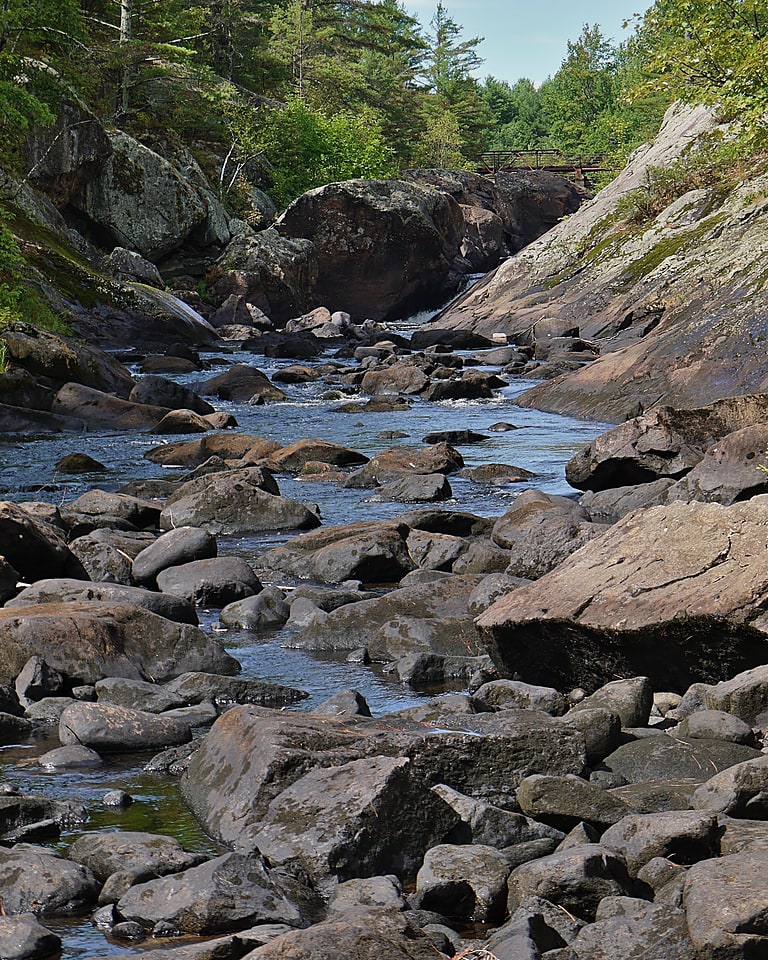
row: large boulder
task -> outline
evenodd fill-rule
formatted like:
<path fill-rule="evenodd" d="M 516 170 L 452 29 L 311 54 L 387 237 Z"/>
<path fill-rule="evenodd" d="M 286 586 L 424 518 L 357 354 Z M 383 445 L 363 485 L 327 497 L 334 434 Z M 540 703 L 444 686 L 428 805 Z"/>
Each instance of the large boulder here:
<path fill-rule="evenodd" d="M 718 504 L 676 503 L 630 514 L 545 577 L 500 599 L 477 620 L 502 671 L 520 674 L 526 681 L 592 688 L 616 676 L 646 675 L 656 689 L 686 688 L 694 681 L 714 682 L 766 661 L 768 622 L 764 617 L 765 582 L 753 558 L 764 550 L 764 528 L 768 518 L 768 496 L 725 507 Z"/>
<path fill-rule="evenodd" d="M 60 101 L 57 117 L 53 125 L 36 129 L 24 142 L 23 150 L 29 171 L 28 180 L 36 187 L 46 193 L 58 207 L 63 208 L 88 181 L 97 176 L 112 153 L 112 146 L 109 137 L 97 116 L 71 94 Z"/>
<path fill-rule="evenodd" d="M 110 134 L 112 153 L 97 177 L 85 184 L 77 199 L 77 205 L 95 225 L 111 237 L 114 244 L 136 250 L 150 260 L 161 258 L 179 247 L 194 229 L 205 220 L 207 211 L 202 199 L 175 167 L 162 157 L 124 132 L 117 131 Z"/>
<path fill-rule="evenodd" d="M 99 890 L 99 883 L 87 867 L 76 864 L 40 847 L 23 845 L 10 849 L 0 846 L 0 886 L 3 891 L 3 914 L 12 916 L 29 913 L 44 917 L 71 916 L 84 912 L 95 905 Z"/>
<path fill-rule="evenodd" d="M 229 710 L 218 719 L 191 760 L 181 785 L 183 794 L 204 828 L 216 838 L 239 849 L 252 849 L 273 800 L 305 774 L 318 767 L 339 767 L 356 760 L 373 757 L 408 757 L 414 774 L 429 784 L 443 783 L 467 795 L 479 795 L 491 802 L 513 803 L 514 790 L 525 775 L 540 772 L 580 773 L 583 767 L 583 738 L 551 717 L 536 711 L 508 711 L 503 715 L 442 716 L 438 727 L 395 718 L 379 721 L 358 719 L 354 725 L 325 716 L 315 717 L 244 706 Z M 248 758 L 248 762 L 232 762 L 235 757 Z"/>
<path fill-rule="evenodd" d="M 1 337 L 6 346 L 7 359 L 36 378 L 45 378 L 61 385 L 71 382 L 126 398 L 134 387 L 134 381 L 125 367 L 113 357 L 103 351 L 73 338 L 65 338 L 22 322 L 16 322 L 4 327 Z"/>
<path fill-rule="evenodd" d="M 118 902 L 117 909 L 123 918 L 137 922 L 149 930 L 161 921 L 171 924 L 183 932 L 203 935 L 241 929 L 258 924 L 283 923 L 293 927 L 303 927 L 319 916 L 319 904 L 317 898 L 300 875 L 279 867 L 272 868 L 258 852 L 248 854 L 230 853 L 175 874 L 132 886 Z"/>
<path fill-rule="evenodd" d="M 63 745 L 76 744 L 88 746 L 101 753 L 154 750 L 155 751 L 189 742 L 193 738 L 189 724 L 176 718 L 105 703 L 75 702 L 63 711 L 59 724 L 59 738 Z"/>
<path fill-rule="evenodd" d="M 323 616 L 315 616 L 291 641 L 294 646 L 317 651 L 351 651 L 365 646 L 372 660 L 389 661 L 414 653 L 438 654 L 445 656 L 477 656 L 483 652 L 482 642 L 469 609 L 469 599 L 481 579 L 476 576 L 460 576 L 456 575 L 433 582 L 400 588 L 380 596 L 345 605 Z"/>
<path fill-rule="evenodd" d="M 316 249 L 308 239 L 286 237 L 271 227 L 255 235 L 243 233 L 233 239 L 214 268 L 211 290 L 220 304 L 233 296 L 241 298 L 246 305 L 254 307 L 276 321 L 286 321 L 305 312 L 314 306 L 310 293 L 316 284 L 319 268 Z"/>
<path fill-rule="evenodd" d="M 2 501 L 0 505 L 0 554 L 15 572 L 28 582 L 43 577 L 73 576 L 85 579 L 87 575 L 79 561 L 70 550 L 59 531 L 45 523 L 36 520 L 31 514 L 14 503 Z M 3 579 L 10 579 L 8 569 Z"/>
<path fill-rule="evenodd" d="M 286 788 L 271 802 L 260 828 L 254 839 L 257 847 L 273 864 L 299 859 L 318 886 L 328 885 L 331 879 L 344 880 L 393 873 L 404 881 L 413 880 L 427 850 L 444 839 L 458 819 L 454 811 L 428 787 L 407 758 L 371 757 L 335 766 L 315 768 Z"/>
<path fill-rule="evenodd" d="M 32 655 L 39 655 L 73 682 L 92 683 L 104 676 L 122 676 L 159 682 L 189 671 L 203 671 L 233 675 L 239 671 L 239 664 L 218 644 L 195 626 L 173 622 L 137 607 L 94 601 L 71 601 L 18 608 L 0 608 L 0 681 L 8 681 L 17 676 Z"/>
<path fill-rule="evenodd" d="M 699 465 L 710 447 L 716 446 L 710 455 L 713 460 L 717 455 L 717 446 L 727 435 L 747 427 L 755 427 L 765 421 L 768 404 L 768 395 L 759 394 L 722 399 L 700 408 L 676 409 L 665 407 L 636 417 L 605 432 L 572 457 L 566 466 L 566 478 L 574 487 L 596 491 L 624 485 L 646 483 L 663 478 L 680 478 Z M 753 480 L 746 487 L 753 490 L 765 482 L 765 475 L 758 470 L 760 459 L 752 455 Z M 691 499 L 695 497 L 680 495 L 678 499 Z M 696 499 L 716 499 L 697 495 Z"/>
<path fill-rule="evenodd" d="M 160 527 L 167 531 L 180 526 L 202 527 L 214 534 L 227 534 L 274 530 L 307 529 L 321 525 L 315 511 L 301 502 L 280 496 L 272 476 L 258 468 L 246 468 L 239 470 L 225 471 L 190 481 L 169 498 L 160 516 Z"/>
<path fill-rule="evenodd" d="M 438 305 L 457 290 L 460 279 L 459 255 L 463 232 L 463 217 L 459 205 L 448 195 L 407 182 L 353 180 L 313 189 L 293 202 L 277 222 L 276 228 L 283 237 L 308 239 L 313 245 L 319 270 L 311 293 L 312 303 L 348 312 L 354 319 L 386 320 L 402 317 L 419 309 Z"/>
<path fill-rule="evenodd" d="M 77 383 L 67 383 L 60 388 L 53 402 L 53 412 L 60 416 L 81 419 L 90 431 L 112 431 L 127 432 L 139 430 L 150 430 L 170 412 L 169 408 L 156 406 L 129 401 Z"/>

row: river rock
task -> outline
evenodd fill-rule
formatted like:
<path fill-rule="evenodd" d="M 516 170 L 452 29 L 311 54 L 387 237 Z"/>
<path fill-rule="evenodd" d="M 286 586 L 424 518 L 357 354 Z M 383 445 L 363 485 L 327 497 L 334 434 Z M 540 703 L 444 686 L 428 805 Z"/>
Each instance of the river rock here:
<path fill-rule="evenodd" d="M 15 598 L 6 604 L 6 609 L 12 609 L 43 604 L 88 601 L 93 601 L 139 607 L 157 615 L 176 622 L 197 625 L 198 619 L 193 605 L 184 598 L 154 593 L 136 587 L 108 582 L 97 583 L 61 578 L 60 579 L 39 581 L 22 590 Z"/>
<path fill-rule="evenodd" d="M 535 711 L 507 711 L 504 715 L 485 714 L 442 718 L 439 731 L 411 721 L 357 721 L 353 727 L 326 717 L 320 719 L 244 706 L 231 709 L 219 718 L 191 760 L 181 784 L 183 794 L 205 829 L 226 843 L 242 848 L 252 845 L 272 799 L 306 773 L 319 766 L 338 766 L 371 756 L 406 757 L 428 784 L 443 783 L 465 794 L 480 794 L 491 803 L 508 802 L 522 777 L 536 772 L 580 773 L 583 767 L 583 740 L 574 730 L 563 736 L 563 727 L 554 719 Z M 250 765 L 233 764 L 231 758 L 242 753 L 252 758 Z"/>
<path fill-rule="evenodd" d="M 104 431 L 127 432 L 149 430 L 171 411 L 165 407 L 132 402 L 77 383 L 66 383 L 59 389 L 53 402 L 53 412 L 61 416 L 81 419 L 86 425 L 86 429 L 92 431 Z"/>
<path fill-rule="evenodd" d="M 182 697 L 172 694 L 166 686 L 119 677 L 99 679 L 94 686 L 98 702 L 140 711 L 158 714 L 186 705 L 186 700 Z"/>
<path fill-rule="evenodd" d="M 248 954 L 249 960 L 295 960 L 310 957 L 320 960 L 338 960 L 343 957 L 358 960 L 381 960 L 382 955 L 391 960 L 435 960 L 435 948 L 432 940 L 403 914 L 386 908 L 366 907 L 348 910 L 303 930 L 292 931 L 276 938 Z"/>
<path fill-rule="evenodd" d="M 128 398 L 132 402 L 168 408 L 172 410 L 191 410 L 198 414 L 203 415 L 215 412 L 215 408 L 189 388 L 165 377 L 154 375 L 149 375 L 141 378 L 131 392 Z"/>
<path fill-rule="evenodd" d="M 621 721 L 618 715 L 608 708 L 602 707 L 595 707 L 579 710 L 572 709 L 562 717 L 564 722 L 580 731 L 585 739 L 587 761 L 592 765 L 600 761 L 619 746 L 621 734 Z"/>
<path fill-rule="evenodd" d="M 732 765 L 728 768 L 717 773 L 696 789 L 692 799 L 692 807 L 705 811 L 715 811 L 734 817 L 768 818 L 768 757 L 761 754 L 751 759 Z"/>
<path fill-rule="evenodd" d="M 407 909 L 407 902 L 403 896 L 402 887 L 397 877 L 393 875 L 355 879 L 343 882 L 336 888 L 328 904 L 328 914 L 337 914 L 344 911 L 361 907 L 376 907 L 387 908 L 393 911 L 402 911 Z"/>
<path fill-rule="evenodd" d="M 716 710 L 702 710 L 693 713 L 681 721 L 674 732 L 684 739 L 697 738 L 725 740 L 750 746 L 756 746 L 755 736 L 751 727 L 742 720 L 728 713 Z"/>
<path fill-rule="evenodd" d="M 390 521 L 371 521 L 330 528 L 297 536 L 284 546 L 275 549 L 262 556 L 262 563 L 268 568 L 326 583 L 343 583 L 348 580 L 359 580 L 365 583 L 395 583 L 416 567 L 408 551 L 407 538 L 411 530 L 406 524 Z"/>
<path fill-rule="evenodd" d="M 711 773 L 759 757 L 760 753 L 749 747 L 717 740 L 692 739 L 684 742 L 661 733 L 623 744 L 603 759 L 604 767 L 620 775 L 629 783 L 659 780 L 684 778 L 700 782 L 707 780 Z"/>
<path fill-rule="evenodd" d="M 320 906 L 316 896 L 299 874 L 279 867 L 270 867 L 258 852 L 248 854 L 230 853 L 172 875 L 132 886 L 117 903 L 117 910 L 124 919 L 136 921 L 148 930 L 161 921 L 174 924 L 181 932 L 206 935 L 240 929 L 260 923 L 285 923 L 292 927 L 304 926 L 318 917 Z"/>
<path fill-rule="evenodd" d="M 477 656 L 484 652 L 468 605 L 469 597 L 478 583 L 478 578 L 453 576 L 435 582 L 397 589 L 382 596 L 341 607 L 324 617 L 316 618 L 291 640 L 293 644 L 303 649 L 319 651 L 350 651 L 365 645 L 372 660 L 391 661 L 413 652 L 453 656 Z"/>
<path fill-rule="evenodd" d="M 509 877 L 509 908 L 512 912 L 526 896 L 534 895 L 555 903 L 583 920 L 593 920 L 599 903 L 605 896 L 622 896 L 630 893 L 630 882 L 623 862 L 613 852 L 598 844 L 588 844 L 560 851 L 517 867 Z"/>
<path fill-rule="evenodd" d="M 629 814 L 630 808 L 623 802 L 579 777 L 573 776 L 552 776 L 537 774 L 524 779 L 518 787 L 516 795 L 519 806 L 523 813 L 561 829 L 569 830 L 579 822 L 587 822 L 601 828 L 614 824 Z"/>
<path fill-rule="evenodd" d="M 585 508 L 593 521 L 601 523 L 613 523 L 637 509 L 668 503 L 667 492 L 675 486 L 675 480 L 668 478 L 626 486 L 613 487 L 596 491 L 586 491 L 579 499 L 580 504 Z"/>
<path fill-rule="evenodd" d="M 279 443 L 256 436 L 236 433 L 219 433 L 184 442 L 166 443 L 151 449 L 144 454 L 144 458 L 161 465 L 193 468 L 202 464 L 214 455 L 226 460 L 244 458 L 253 450 L 257 458 L 263 458 L 281 447 Z"/>
<path fill-rule="evenodd" d="M 446 477 L 442 473 L 409 476 L 383 483 L 376 490 L 376 499 L 394 500 L 405 502 L 426 503 L 442 501 L 453 498 L 453 491 Z"/>
<path fill-rule="evenodd" d="M 541 710 L 554 716 L 560 716 L 567 711 L 567 699 L 553 688 L 533 685 L 511 680 L 494 680 L 480 686 L 473 694 L 474 699 L 491 709 L 498 710 L 511 707 L 521 709 L 531 708 Z"/>
<path fill-rule="evenodd" d="M 311 296 L 315 304 L 332 304 L 356 318 L 369 318 L 379 321 L 393 319 L 442 302 L 456 290 L 459 280 L 455 267 L 463 232 L 463 219 L 459 205 L 449 196 L 416 185 L 402 182 L 357 180 L 328 185 L 306 193 L 291 204 L 277 223 L 277 229 L 284 237 L 305 237 L 313 243 L 319 268 Z"/>
<path fill-rule="evenodd" d="M 224 400 L 246 403 L 254 403 L 269 400 L 281 400 L 286 398 L 284 391 L 274 385 L 264 373 L 255 367 L 243 364 L 234 364 L 223 373 L 196 386 L 202 395 L 216 396 Z"/>
<path fill-rule="evenodd" d="M 20 506 L 3 500 L 0 504 L 0 553 L 13 570 L 29 582 L 45 576 L 87 576 L 80 563 L 69 549 L 58 531 L 46 523 L 39 522 Z"/>
<path fill-rule="evenodd" d="M 658 689 L 685 688 L 693 681 L 718 681 L 765 660 L 766 643 L 762 615 L 764 585 L 750 559 L 763 548 L 763 525 L 768 517 L 768 497 L 763 496 L 727 507 L 716 504 L 681 503 L 639 511 L 624 518 L 578 552 L 567 565 L 499 600 L 478 619 L 495 661 L 505 673 L 517 671 L 528 682 L 550 682 L 562 687 L 581 686 L 593 688 L 614 675 L 645 674 Z"/>
<path fill-rule="evenodd" d="M 23 914 L 15 916 L 0 916 L 0 955 L 7 960 L 37 960 L 59 954 L 62 944 L 60 937 L 38 923 L 32 914 Z"/>
<path fill-rule="evenodd" d="M 760 423 L 764 418 L 766 396 L 761 394 L 727 398 L 699 408 L 679 409 L 664 407 L 629 420 L 600 435 L 585 448 L 573 456 L 566 466 L 566 477 L 571 486 L 594 491 L 631 484 L 642 484 L 662 478 L 678 479 L 700 464 L 708 450 L 712 448 L 710 471 L 718 460 L 717 446 L 728 434 Z M 758 470 L 756 461 L 753 465 L 755 470 L 754 485 L 758 487 L 764 477 Z M 747 433 L 746 438 L 754 439 L 754 433 Z"/>
<path fill-rule="evenodd" d="M 410 556 L 422 571 L 450 571 L 454 563 L 466 550 L 467 544 L 464 538 L 418 530 L 411 530 L 406 541 Z M 407 576 L 417 576 L 414 571 Z M 410 585 L 409 581 L 402 585 Z"/>
<path fill-rule="evenodd" d="M 99 890 L 98 881 L 87 868 L 69 861 L 43 848 L 29 845 L 24 845 L 10 849 L 0 847 L 0 885 L 3 891 L 3 906 L 5 914 L 11 916 L 28 913 L 41 917 L 69 916 L 81 913 L 95 905 Z"/>
<path fill-rule="evenodd" d="M 759 957 L 768 946 L 768 926 L 765 915 L 764 891 L 768 878 L 768 851 L 745 852 L 719 858 L 705 860 L 692 866 L 686 875 L 683 890 L 683 900 L 689 934 L 699 956 L 736 960 L 746 957 Z"/>
<path fill-rule="evenodd" d="M 38 763 L 44 768 L 50 770 L 71 770 L 95 768 L 101 766 L 103 762 L 99 754 L 90 748 L 76 744 L 54 749 L 40 756 Z"/>
<path fill-rule="evenodd" d="M 451 835 L 451 841 L 485 845 L 499 849 L 522 845 L 541 840 L 551 841 L 551 848 L 546 853 L 553 852 L 556 844 L 563 839 L 563 833 L 555 828 L 532 819 L 522 814 L 501 808 L 476 797 L 470 797 L 443 784 L 437 784 L 432 789 L 455 810 L 461 820 Z"/>
<path fill-rule="evenodd" d="M 126 399 L 134 386 L 134 381 L 125 367 L 111 355 L 78 339 L 60 336 L 23 322 L 13 322 L 2 330 L 8 359 L 28 372 L 37 379 L 53 380 L 57 387 L 66 383 L 76 383 Z"/>
<path fill-rule="evenodd" d="M 704 703 L 708 708 L 727 712 L 750 724 L 764 723 L 764 717 L 768 712 L 768 666 L 760 665 L 707 688 L 702 691 Z"/>
<path fill-rule="evenodd" d="M 719 851 L 720 828 L 717 817 L 709 812 L 689 811 L 672 811 L 649 814 L 626 815 L 621 821 L 607 829 L 600 840 L 601 844 L 617 853 L 623 860 L 631 876 L 636 876 L 639 870 L 654 857 L 665 857 L 679 864 L 690 864 L 716 856 Z"/>
<path fill-rule="evenodd" d="M 157 585 L 160 591 L 177 596 L 203 607 L 223 607 L 230 603 L 258 593 L 262 589 L 262 585 L 246 561 L 237 555 L 196 560 L 164 569 L 157 576 Z"/>
<path fill-rule="evenodd" d="M 623 898 L 606 898 L 598 909 L 599 915 L 597 922 L 584 926 L 569 945 L 568 956 L 574 960 L 632 960 L 646 952 L 649 946 L 660 960 L 698 960 L 699 954 L 692 943 L 685 914 L 678 906 L 665 902 L 657 904 Z M 602 905 L 609 902 L 616 903 L 616 912 L 610 916 L 602 916 Z M 623 906 L 628 903 L 631 908 Z"/>
<path fill-rule="evenodd" d="M 221 623 L 225 626 L 257 631 L 280 628 L 289 620 L 291 610 L 282 591 L 273 587 L 268 587 L 253 596 L 227 604 L 221 611 L 219 618 Z"/>
<path fill-rule="evenodd" d="M 219 674 L 196 672 L 188 672 L 168 681 L 163 687 L 170 695 L 180 697 L 188 704 L 212 702 L 218 705 L 245 704 L 279 707 L 305 699 L 309 696 L 306 692 L 278 684 L 269 683 L 255 679 L 223 676 Z"/>
<path fill-rule="evenodd" d="M 460 845 L 438 844 L 428 849 L 416 879 L 416 891 L 412 901 L 416 906 L 455 918 L 468 918 L 482 923 L 499 921 L 506 911 L 507 884 L 510 868 L 503 853 L 489 846 L 474 844 Z"/>
<path fill-rule="evenodd" d="M 131 586 L 134 582 L 132 575 L 132 558 L 156 539 L 151 533 L 143 531 L 118 531 L 100 527 L 70 541 L 69 546 L 73 554 L 78 558 L 90 579 L 95 582 L 110 582 Z"/>
<path fill-rule="evenodd" d="M 408 395 L 417 395 L 428 387 L 430 380 L 421 363 L 416 358 L 406 358 L 389 365 L 383 370 L 368 370 L 363 377 L 359 387 L 361 393 L 375 397 Z"/>
<path fill-rule="evenodd" d="M 87 867 L 99 881 L 109 883 L 109 879 L 116 874 L 129 886 L 135 883 L 179 872 L 201 864 L 206 859 L 203 855 L 185 852 L 177 839 L 162 835 L 128 831 L 114 832 L 88 832 L 77 838 L 67 851 L 67 859 Z M 102 902 L 114 902 L 101 897 Z"/>
<path fill-rule="evenodd" d="M 534 490 L 526 490 L 517 497 L 511 507 L 496 521 L 491 534 L 492 541 L 511 555 L 507 571 L 512 576 L 535 579 L 550 571 L 586 543 L 604 533 L 606 528 L 590 521 L 584 508 L 568 498 L 544 493 Z"/>
<path fill-rule="evenodd" d="M 119 493 L 113 493 L 95 488 L 87 491 L 61 509 L 62 522 L 71 529 L 77 529 L 93 519 L 94 525 L 111 525 L 113 521 L 122 521 L 133 529 L 156 528 L 160 512 L 160 506 L 155 502 Z"/>
<path fill-rule="evenodd" d="M 2 794 L 0 798 L 0 836 L 4 843 L 12 842 L 12 838 L 21 828 L 40 823 L 55 824 L 57 828 L 72 828 L 86 822 L 87 813 L 84 807 L 72 801 L 52 800 L 46 797 L 23 794 Z"/>
<path fill-rule="evenodd" d="M 4 712 L 0 712 L 0 744 L 12 744 L 29 737 L 34 733 L 35 727 L 33 723 L 29 720 L 19 716 Z"/>
<path fill-rule="evenodd" d="M 344 485 L 352 487 L 373 487 L 389 481 L 400 479 L 404 474 L 448 474 L 463 467 L 463 460 L 460 454 L 448 444 L 440 443 L 423 447 L 399 446 L 390 448 L 373 457 L 363 468 L 353 474 Z"/>
<path fill-rule="evenodd" d="M 238 672 L 240 665 L 215 642 L 195 626 L 176 623 L 137 607 L 92 601 L 71 601 L 12 609 L 0 608 L 0 679 L 14 679 L 32 654 L 39 654 L 53 667 L 65 674 L 71 682 L 92 683 L 104 676 L 126 676 L 136 679 L 150 677 L 158 683 L 193 669 L 230 674 Z"/>
<path fill-rule="evenodd" d="M 507 381 L 503 380 L 495 374 L 471 369 L 449 379 L 437 379 L 421 394 L 424 400 L 434 402 L 464 400 L 480 400 L 493 398 L 495 389 L 507 385 Z"/>
<path fill-rule="evenodd" d="M 157 575 L 167 568 L 174 567 L 198 560 L 211 558 L 217 556 L 217 547 L 216 538 L 206 530 L 195 527 L 177 527 L 166 532 L 135 555 L 132 565 L 132 577 L 136 583 L 151 587 L 155 585 Z"/>
<path fill-rule="evenodd" d="M 407 883 L 414 878 L 426 851 L 444 838 L 458 819 L 453 810 L 428 788 L 420 774 L 406 757 L 370 757 L 336 766 L 314 768 L 284 789 L 270 804 L 253 842 L 271 863 L 286 863 L 297 858 L 308 871 L 316 886 L 323 887 L 333 878 L 343 881 L 357 877 L 393 873 Z"/>
<path fill-rule="evenodd" d="M 653 689 L 647 677 L 635 677 L 621 680 L 611 681 L 577 703 L 572 708 L 572 712 L 602 708 L 608 709 L 619 717 L 623 728 L 645 727 L 648 723 L 653 703 Z"/>
<path fill-rule="evenodd" d="M 77 702 L 64 709 L 59 724 L 59 737 L 63 745 L 77 743 L 90 746 L 100 752 L 123 752 L 139 750 L 156 750 L 189 742 L 192 738 L 190 726 L 177 720 L 142 711 L 109 704 Z"/>
<path fill-rule="evenodd" d="M 351 449 L 332 442 L 315 438 L 302 440 L 276 451 L 270 455 L 267 462 L 271 468 L 278 472 L 300 472 L 309 461 L 316 461 L 344 467 L 368 463 L 368 457 Z"/>
<path fill-rule="evenodd" d="M 65 679 L 59 671 L 51 667 L 41 656 L 33 656 L 26 663 L 14 681 L 14 688 L 20 705 L 25 708 L 32 702 L 40 700 L 48 696 L 54 696 L 65 693 L 66 687 Z"/>
<path fill-rule="evenodd" d="M 304 504 L 268 491 L 274 488 L 274 481 L 259 468 L 247 468 L 213 475 L 186 483 L 168 502 L 160 516 L 160 528 L 167 530 L 180 526 L 203 527 L 214 534 L 228 534 L 276 530 L 291 530 L 312 528 L 321 525 L 316 512 Z"/>

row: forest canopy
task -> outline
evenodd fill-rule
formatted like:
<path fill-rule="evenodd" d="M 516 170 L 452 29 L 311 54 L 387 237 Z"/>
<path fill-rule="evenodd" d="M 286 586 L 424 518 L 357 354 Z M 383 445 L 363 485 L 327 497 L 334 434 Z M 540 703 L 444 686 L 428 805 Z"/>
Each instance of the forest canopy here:
<path fill-rule="evenodd" d="M 766 130 L 764 110 L 768 81 L 768 0 L 656 0 L 643 16 L 630 23 L 620 44 L 607 39 L 598 24 L 585 24 L 580 35 L 568 42 L 559 70 L 537 87 L 525 76 L 513 81 L 482 75 L 482 37 L 467 37 L 447 6 L 438 1 L 428 26 L 424 27 L 396 0 L 5 0 L 0 11 L 0 164 L 24 176 L 21 143 L 32 128 L 53 122 L 62 96 L 82 98 L 107 125 L 123 128 L 150 145 L 190 149 L 219 187 L 223 200 L 234 213 L 254 186 L 266 189 L 281 206 L 310 187 L 338 178 L 394 176 L 402 169 L 417 166 L 472 167 L 479 152 L 497 149 L 558 149 L 571 158 L 602 156 L 606 165 L 618 168 L 632 149 L 655 133 L 664 110 L 676 98 L 717 105 L 725 118 L 738 118 L 753 149 L 760 149 Z"/>

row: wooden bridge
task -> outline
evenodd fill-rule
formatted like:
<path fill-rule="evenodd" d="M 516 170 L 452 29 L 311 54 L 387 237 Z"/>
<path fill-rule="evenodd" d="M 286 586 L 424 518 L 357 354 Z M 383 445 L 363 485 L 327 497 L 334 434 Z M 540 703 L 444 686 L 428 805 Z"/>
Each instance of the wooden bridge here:
<path fill-rule="evenodd" d="M 526 170 L 541 170 L 556 173 L 584 181 L 590 173 L 605 172 L 612 169 L 603 155 L 597 155 L 587 158 L 578 158 L 568 157 L 557 149 L 531 149 L 527 150 L 496 150 L 484 152 L 473 157 L 477 165 L 477 172 L 485 176 L 494 177 L 498 174 Z"/>

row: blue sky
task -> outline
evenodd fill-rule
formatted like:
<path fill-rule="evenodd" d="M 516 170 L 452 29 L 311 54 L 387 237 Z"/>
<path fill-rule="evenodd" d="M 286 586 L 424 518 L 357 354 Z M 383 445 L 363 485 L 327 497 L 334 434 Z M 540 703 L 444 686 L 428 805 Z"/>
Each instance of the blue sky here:
<path fill-rule="evenodd" d="M 490 74 L 513 83 L 522 76 L 539 83 L 556 72 L 567 53 L 567 41 L 577 39 L 584 23 L 600 24 L 605 35 L 618 43 L 627 37 L 629 32 L 622 29 L 623 21 L 648 9 L 651 0 L 499 0 L 443 0 L 443 5 L 450 17 L 463 27 L 462 39 L 480 36 L 485 38 L 478 51 L 485 61 L 479 72 L 479 80 Z M 438 0 L 404 0 L 405 9 L 427 26 L 435 11 Z"/>

